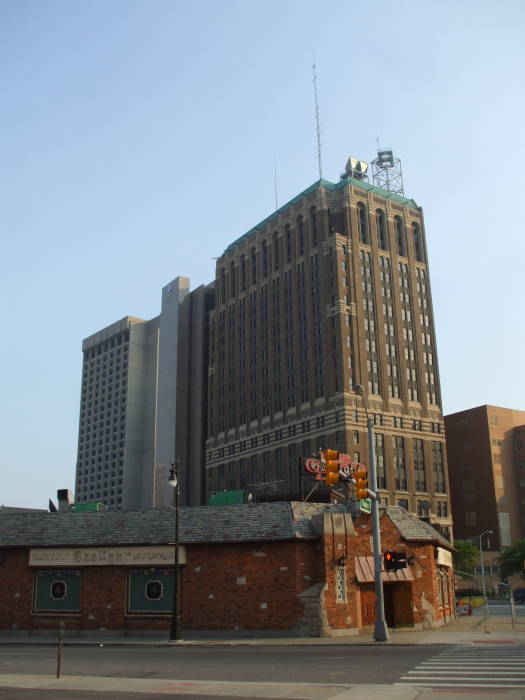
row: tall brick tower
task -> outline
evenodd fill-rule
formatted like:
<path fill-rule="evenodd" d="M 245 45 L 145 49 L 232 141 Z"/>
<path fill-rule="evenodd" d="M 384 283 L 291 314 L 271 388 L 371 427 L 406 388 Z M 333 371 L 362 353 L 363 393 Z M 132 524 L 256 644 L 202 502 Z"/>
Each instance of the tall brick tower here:
<path fill-rule="evenodd" d="M 424 225 L 422 211 L 413 200 L 365 182 L 366 163 L 350 158 L 339 183 L 319 180 L 228 246 L 216 264 L 216 304 L 210 318 L 210 352 L 206 465 L 208 491 L 246 487 L 257 499 L 296 498 L 300 495 L 299 457 L 307 457 L 320 448 L 331 447 L 367 463 L 366 418 L 361 400 L 352 390 L 356 383 L 363 385 L 368 408 L 375 421 L 379 487 L 382 503 L 399 504 L 427 519 L 449 535 L 451 525 L 443 423 Z"/>

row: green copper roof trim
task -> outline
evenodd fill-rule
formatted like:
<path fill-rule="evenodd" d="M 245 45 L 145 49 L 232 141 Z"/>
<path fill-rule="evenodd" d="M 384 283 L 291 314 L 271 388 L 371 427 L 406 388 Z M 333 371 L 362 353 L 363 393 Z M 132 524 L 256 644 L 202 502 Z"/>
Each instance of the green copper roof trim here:
<path fill-rule="evenodd" d="M 267 224 L 277 218 L 291 206 L 296 204 L 304 197 L 312 193 L 316 190 L 321 187 L 331 191 L 336 191 L 350 184 L 355 187 L 368 191 L 372 191 L 377 194 L 386 199 L 390 199 L 395 202 L 404 205 L 417 209 L 419 208 L 416 202 L 412 199 L 406 198 L 374 186 L 362 181 L 346 176 L 337 183 L 333 183 L 323 179 L 317 181 L 278 209 L 258 224 L 230 244 L 225 250 L 223 255 L 231 251 L 242 241 L 250 237 L 260 230 L 266 227 Z"/>

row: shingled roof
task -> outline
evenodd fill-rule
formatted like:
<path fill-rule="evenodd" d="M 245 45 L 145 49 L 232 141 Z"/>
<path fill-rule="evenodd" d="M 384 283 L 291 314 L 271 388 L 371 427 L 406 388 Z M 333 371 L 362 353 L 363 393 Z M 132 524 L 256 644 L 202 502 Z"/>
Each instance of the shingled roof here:
<path fill-rule="evenodd" d="M 451 550 L 453 549 L 451 543 L 442 536 L 436 529 L 426 522 L 408 512 L 400 506 L 387 506 L 386 512 L 398 530 L 402 537 L 408 541 L 418 541 L 437 542 L 441 545 Z"/>
<path fill-rule="evenodd" d="M 70 512 L 64 513 L 6 513 L 0 520 L 0 548 L 59 546 L 70 547 L 119 545 L 166 544 L 174 541 L 175 512 L 173 507 L 133 511 Z M 293 502 L 279 502 L 228 506 L 181 508 L 180 527 L 180 541 L 187 544 L 300 539 L 318 539 L 310 521 L 313 515 L 324 512 L 345 512 L 345 505 Z"/>

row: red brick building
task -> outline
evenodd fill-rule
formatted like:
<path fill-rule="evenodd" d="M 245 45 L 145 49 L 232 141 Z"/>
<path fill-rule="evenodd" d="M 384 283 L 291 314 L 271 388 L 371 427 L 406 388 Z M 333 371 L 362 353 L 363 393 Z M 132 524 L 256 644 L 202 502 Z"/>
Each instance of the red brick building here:
<path fill-rule="evenodd" d="M 374 623 L 373 563 L 371 549 L 371 519 L 365 513 L 354 521 L 344 505 L 280 502 L 218 507 L 183 508 L 181 512 L 181 541 L 183 545 L 183 630 L 247 635 L 262 632 L 301 636 L 348 635 Z M 108 631 L 132 634 L 169 630 L 173 602 L 174 508 L 141 511 L 78 513 L 9 513 L 0 516 L 0 630 L 15 632 L 53 630 L 64 620 L 68 632 L 87 634 Z M 410 566 L 398 572 L 383 573 L 387 622 L 394 627 L 433 627 L 450 621 L 454 614 L 454 595 L 450 553 L 452 546 L 434 528 L 395 505 L 381 511 L 382 548 L 406 552 Z"/>

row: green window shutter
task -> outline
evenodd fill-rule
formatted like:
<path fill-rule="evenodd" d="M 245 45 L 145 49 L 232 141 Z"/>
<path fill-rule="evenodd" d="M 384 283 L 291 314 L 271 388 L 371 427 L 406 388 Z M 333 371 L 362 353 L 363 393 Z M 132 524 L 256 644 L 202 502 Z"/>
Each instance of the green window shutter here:
<path fill-rule="evenodd" d="M 129 570 L 128 581 L 128 613 L 153 613 L 164 614 L 171 613 L 173 608 L 174 577 L 172 570 L 138 570 Z"/>
<path fill-rule="evenodd" d="M 79 570 L 63 569 L 59 570 L 37 570 L 35 575 L 34 612 L 80 612 L 81 574 Z"/>

